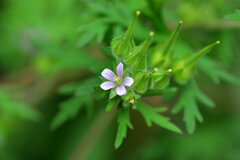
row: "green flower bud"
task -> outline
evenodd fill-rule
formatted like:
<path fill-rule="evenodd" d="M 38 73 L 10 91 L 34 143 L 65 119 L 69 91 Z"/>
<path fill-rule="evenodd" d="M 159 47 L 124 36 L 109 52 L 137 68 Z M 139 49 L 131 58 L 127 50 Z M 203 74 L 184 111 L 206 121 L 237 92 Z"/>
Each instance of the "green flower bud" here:
<path fill-rule="evenodd" d="M 169 84 L 170 78 L 170 74 L 172 73 L 172 69 L 168 69 L 167 71 L 162 69 L 161 70 L 157 70 L 157 72 L 155 68 L 154 71 L 155 69 L 155 73 L 153 73 L 151 80 L 151 84 L 152 88 L 157 89 L 161 89 L 165 87 Z"/>
<path fill-rule="evenodd" d="M 118 57 L 124 57 L 128 55 L 134 47 L 135 46 L 133 38 L 133 30 L 137 20 L 137 18 L 140 14 L 140 11 L 137 11 L 134 19 L 126 32 L 126 33 L 119 37 L 114 38 L 112 42 L 112 50 L 114 55 Z"/>
<path fill-rule="evenodd" d="M 170 63 L 172 59 L 172 54 L 171 49 L 173 45 L 175 40 L 176 40 L 178 34 L 183 23 L 183 21 L 181 20 L 176 28 L 172 33 L 169 39 L 164 45 L 163 47 L 160 45 L 159 45 L 153 50 L 153 54 L 151 62 L 153 66 L 159 66 L 165 68 L 169 67 Z"/>
<path fill-rule="evenodd" d="M 149 86 L 149 82 L 151 78 L 152 74 L 152 72 L 142 71 L 140 71 L 136 73 L 134 79 L 134 84 L 133 84 L 137 92 L 142 93 L 144 93 L 147 89 Z"/>
<path fill-rule="evenodd" d="M 153 35 L 154 37 L 154 32 L 150 32 L 149 35 L 149 37 L 140 45 L 134 48 L 132 53 L 126 58 L 126 62 L 130 68 L 130 69 L 135 70 L 144 70 L 146 67 L 146 53 L 149 46 L 151 42 Z"/>
<path fill-rule="evenodd" d="M 173 63 L 173 69 L 175 77 L 178 83 L 185 83 L 193 74 L 196 69 L 196 64 L 200 57 L 202 57 L 204 55 L 211 49 L 216 45 L 220 43 L 220 41 L 217 41 L 213 43 L 204 48 L 194 55 L 189 58 L 186 59 L 184 58 L 179 59 L 174 62 Z"/>

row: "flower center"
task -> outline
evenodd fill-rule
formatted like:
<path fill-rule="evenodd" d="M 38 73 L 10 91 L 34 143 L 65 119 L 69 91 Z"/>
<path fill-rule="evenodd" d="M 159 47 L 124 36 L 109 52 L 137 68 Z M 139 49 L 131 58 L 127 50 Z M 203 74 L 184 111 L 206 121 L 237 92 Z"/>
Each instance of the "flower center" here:
<path fill-rule="evenodd" d="M 120 76 L 115 76 L 114 81 L 117 86 L 121 86 L 123 82 L 122 78 L 118 77 Z"/>

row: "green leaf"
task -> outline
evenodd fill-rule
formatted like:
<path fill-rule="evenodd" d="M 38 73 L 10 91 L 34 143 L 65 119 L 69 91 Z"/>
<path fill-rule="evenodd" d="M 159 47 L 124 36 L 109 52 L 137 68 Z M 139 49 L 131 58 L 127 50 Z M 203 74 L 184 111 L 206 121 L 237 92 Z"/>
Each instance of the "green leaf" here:
<path fill-rule="evenodd" d="M 119 98 L 115 97 L 117 98 L 110 99 L 107 106 L 106 107 L 106 111 L 110 111 L 119 101 Z"/>
<path fill-rule="evenodd" d="M 66 121 L 71 118 L 74 118 L 81 109 L 81 108 L 85 106 L 89 114 L 92 110 L 94 99 L 95 98 L 93 94 L 94 92 L 94 86 L 99 83 L 99 78 L 93 77 L 95 78 L 91 78 L 84 81 L 77 82 L 66 84 L 60 87 L 59 90 L 60 93 L 65 95 L 74 94 L 74 96 L 60 104 L 60 110 L 54 118 L 51 124 L 50 128 L 53 130 L 57 128 L 63 124 Z"/>
<path fill-rule="evenodd" d="M 152 108 L 141 102 L 139 103 L 137 103 L 137 109 L 143 116 L 148 126 L 151 126 L 153 122 L 161 127 L 165 128 L 166 129 L 170 130 L 177 133 L 182 133 L 180 129 L 175 125 L 169 121 L 169 118 L 163 116 L 158 114 L 160 112 L 162 112 L 166 110 L 164 109 L 158 109 Z"/>
<path fill-rule="evenodd" d="M 225 19 L 230 20 L 236 20 L 240 21 L 240 10 L 238 10 L 234 13 L 230 14 L 225 17 Z"/>
<path fill-rule="evenodd" d="M 82 35 L 79 39 L 77 43 L 77 46 L 80 47 L 84 46 L 85 45 L 91 41 L 95 36 L 95 33 L 93 32 L 87 32 L 83 34 Z"/>
<path fill-rule="evenodd" d="M 149 90 L 143 94 L 143 96 L 147 96 L 162 95 L 171 94 L 176 93 L 178 89 L 175 87 L 166 87 L 168 88 L 160 89 L 155 89 Z"/>
<path fill-rule="evenodd" d="M 182 110 L 184 110 L 184 115 L 183 120 L 185 121 L 188 133 L 192 134 L 194 132 L 196 125 L 196 120 L 200 121 L 198 122 L 203 122 L 203 119 L 201 114 L 198 108 L 197 104 L 197 100 L 201 101 L 203 103 L 207 106 L 210 107 L 214 107 L 214 103 L 201 91 L 200 90 L 194 80 L 192 80 L 182 89 L 180 99 L 179 97 L 178 103 L 174 106 L 173 111 L 173 113 L 177 113 L 181 111 Z"/>
<path fill-rule="evenodd" d="M 213 83 L 219 84 L 220 82 L 220 80 L 222 80 L 229 83 L 237 85 L 240 85 L 240 80 L 232 75 L 221 68 L 219 63 L 209 58 L 205 58 L 201 60 L 202 61 L 198 64 L 200 71 L 201 71 L 208 76 L 215 82 Z"/>
<path fill-rule="evenodd" d="M 92 101 L 92 98 L 88 96 L 90 95 L 84 95 L 86 96 L 77 97 L 73 97 L 65 101 L 60 104 L 60 110 L 54 118 L 50 126 L 51 130 L 53 130 L 59 127 L 66 121 L 71 118 L 74 118 L 82 107 L 85 105 L 93 105 L 88 103 Z"/>
<path fill-rule="evenodd" d="M 39 112 L 28 105 L 22 102 L 16 100 L 9 94 L 5 92 L 0 91 L 0 114 L 4 117 L 9 118 L 13 118 L 11 117 L 16 116 L 23 119 L 34 121 L 38 121 L 40 117 L 40 113 Z"/>
<path fill-rule="evenodd" d="M 127 128 L 128 126 L 131 130 L 133 127 L 130 121 L 130 116 L 129 109 L 127 108 L 122 108 L 118 118 L 118 127 L 117 134 L 115 142 L 115 147 L 116 149 L 122 144 L 123 140 L 126 136 L 127 132 Z"/>
<path fill-rule="evenodd" d="M 77 95 L 88 94 L 88 93 L 93 91 L 93 87 L 98 84 L 99 84 L 99 78 L 93 77 L 95 78 L 90 78 L 86 80 L 78 82 L 73 82 L 62 85 L 58 90 L 60 94 L 64 95 L 77 94 Z"/>

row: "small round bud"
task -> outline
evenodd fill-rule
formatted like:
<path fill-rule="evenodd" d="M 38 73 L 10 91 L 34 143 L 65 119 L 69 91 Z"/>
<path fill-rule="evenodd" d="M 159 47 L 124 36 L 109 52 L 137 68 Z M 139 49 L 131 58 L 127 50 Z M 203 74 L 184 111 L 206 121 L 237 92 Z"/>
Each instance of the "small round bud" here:
<path fill-rule="evenodd" d="M 139 11 L 140 10 L 136 11 L 136 15 L 138 16 L 142 13 Z"/>
<path fill-rule="evenodd" d="M 220 41 L 216 41 L 216 44 L 220 44 Z"/>
<path fill-rule="evenodd" d="M 168 69 L 168 73 L 171 73 L 172 71 L 172 69 Z"/>
<path fill-rule="evenodd" d="M 158 68 L 154 68 L 153 71 L 153 72 L 157 72 L 158 70 Z"/>
<path fill-rule="evenodd" d="M 152 30 L 149 34 L 149 36 L 152 36 L 150 37 L 154 36 L 154 32 Z"/>
<path fill-rule="evenodd" d="M 183 21 L 181 20 L 178 22 L 181 24 L 183 24 Z"/>

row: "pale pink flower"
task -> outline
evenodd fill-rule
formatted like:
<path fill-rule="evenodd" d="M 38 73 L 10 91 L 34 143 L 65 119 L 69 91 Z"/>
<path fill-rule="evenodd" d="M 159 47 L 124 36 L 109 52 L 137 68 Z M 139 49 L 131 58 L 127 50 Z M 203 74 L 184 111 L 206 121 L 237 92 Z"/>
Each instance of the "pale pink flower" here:
<path fill-rule="evenodd" d="M 121 96 L 126 94 L 127 92 L 125 86 L 126 86 L 130 87 L 133 83 L 134 82 L 133 78 L 129 77 L 123 77 L 123 64 L 120 62 L 116 68 L 117 75 L 113 74 L 115 73 L 109 69 L 104 69 L 102 73 L 100 74 L 106 79 L 110 81 L 103 82 L 100 86 L 103 90 L 108 90 L 116 87 L 116 91 L 117 95 Z"/>

